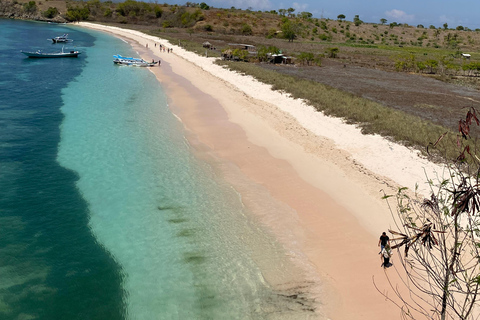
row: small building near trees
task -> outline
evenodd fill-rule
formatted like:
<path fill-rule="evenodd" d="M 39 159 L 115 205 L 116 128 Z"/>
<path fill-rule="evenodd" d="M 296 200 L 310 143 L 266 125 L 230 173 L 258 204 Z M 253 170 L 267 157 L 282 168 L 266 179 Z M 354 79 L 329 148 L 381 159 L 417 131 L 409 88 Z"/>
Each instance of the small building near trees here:
<path fill-rule="evenodd" d="M 231 49 L 235 49 L 246 50 L 249 54 L 254 55 L 258 54 L 257 53 L 257 50 L 255 46 L 253 45 L 243 44 L 239 44 L 229 43 L 228 45 Z"/>
<path fill-rule="evenodd" d="M 280 54 L 268 54 L 267 56 L 269 60 L 267 60 L 271 63 L 276 64 L 293 64 L 293 62 L 294 58 L 290 56 L 287 56 L 283 54 L 279 53 Z"/>

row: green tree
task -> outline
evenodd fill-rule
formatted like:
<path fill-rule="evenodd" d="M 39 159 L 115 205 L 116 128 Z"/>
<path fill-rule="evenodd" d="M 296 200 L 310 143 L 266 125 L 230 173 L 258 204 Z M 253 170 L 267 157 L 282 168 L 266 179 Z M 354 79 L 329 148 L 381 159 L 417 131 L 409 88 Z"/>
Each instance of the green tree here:
<path fill-rule="evenodd" d="M 457 30 L 464 30 L 464 27 L 460 25 L 461 26 L 457 26 L 456 29 Z"/>
<path fill-rule="evenodd" d="M 163 13 L 163 9 L 158 5 L 155 5 L 153 11 L 154 9 L 154 13 L 156 18 L 160 18 L 161 17 Z"/>
<path fill-rule="evenodd" d="M 88 7 L 69 7 L 67 10 L 66 15 L 66 19 L 69 21 L 76 21 L 87 20 L 90 14 Z"/>
<path fill-rule="evenodd" d="M 311 65 L 309 64 L 314 61 L 315 57 L 313 53 L 309 52 L 301 52 L 297 57 L 299 61 L 303 64 L 307 65 Z"/>
<path fill-rule="evenodd" d="M 27 13 L 31 14 L 36 12 L 37 10 L 38 9 L 35 1 L 29 1 L 29 2 L 24 4 L 23 7 L 24 11 Z"/>
<path fill-rule="evenodd" d="M 310 19 L 313 15 L 312 13 L 308 12 L 301 12 L 297 15 L 301 18 L 305 20 Z"/>
<path fill-rule="evenodd" d="M 58 9 L 55 7 L 49 7 L 47 10 L 42 13 L 44 17 L 51 19 L 58 15 L 59 13 Z"/>
<path fill-rule="evenodd" d="M 397 26 L 398 26 L 400 25 L 396 22 L 393 22 L 389 24 L 390 29 L 392 29 Z"/>
<path fill-rule="evenodd" d="M 341 14 L 337 16 L 337 18 L 340 22 L 341 21 L 345 20 L 346 16 L 343 14 Z"/>
<path fill-rule="evenodd" d="M 250 25 L 246 24 L 245 23 L 242 27 L 241 31 L 242 35 L 252 35 L 253 31 L 252 32 L 252 27 Z"/>
<path fill-rule="evenodd" d="M 119 3 L 116 10 L 119 14 L 126 17 L 127 16 L 136 16 L 140 14 L 142 8 L 140 3 L 134 0 L 127 0 L 122 3 Z"/>
<path fill-rule="evenodd" d="M 248 59 L 249 54 L 247 50 L 238 49 L 234 49 L 232 52 L 232 55 L 238 59 L 242 61 L 247 61 Z"/>
<path fill-rule="evenodd" d="M 293 41 L 297 36 L 299 30 L 299 26 L 297 22 L 292 21 L 287 18 L 284 18 L 283 23 L 282 21 L 281 28 L 282 34 L 285 39 L 288 39 L 289 42 L 293 42 Z"/>
<path fill-rule="evenodd" d="M 277 54 L 281 52 L 278 47 L 272 46 L 267 47 L 265 46 L 259 46 L 257 50 L 257 57 L 261 62 L 263 61 L 267 61 L 270 55 L 273 54 Z"/>
<path fill-rule="evenodd" d="M 439 63 L 438 61 L 433 59 L 428 59 L 430 60 L 425 61 L 425 65 L 428 69 L 429 67 L 429 72 L 433 74 L 434 73 L 435 73 L 437 68 L 438 68 Z"/>
<path fill-rule="evenodd" d="M 113 12 L 110 8 L 106 8 L 103 14 L 104 17 L 112 17 Z"/>
<path fill-rule="evenodd" d="M 443 25 L 444 30 L 447 30 L 448 29 L 448 25 L 449 24 L 445 23 Z"/>
<path fill-rule="evenodd" d="M 387 23 L 387 19 L 383 18 L 381 19 L 380 20 L 381 24 L 384 25 Z"/>
<path fill-rule="evenodd" d="M 201 9 L 205 10 L 209 10 L 210 8 L 211 7 L 204 2 L 201 2 L 203 3 L 199 3 L 201 4 L 199 5 Z"/>
<path fill-rule="evenodd" d="M 353 22 L 354 22 L 355 26 L 358 26 L 362 24 L 363 22 L 359 17 L 359 15 L 355 15 Z"/>
<path fill-rule="evenodd" d="M 294 13 L 295 9 L 293 8 L 289 8 L 287 9 L 288 15 L 288 16 L 293 17 L 294 17 Z"/>
<path fill-rule="evenodd" d="M 337 47 L 330 47 L 332 48 L 327 48 L 326 52 L 329 58 L 335 58 L 337 57 L 339 52 L 339 48 Z"/>

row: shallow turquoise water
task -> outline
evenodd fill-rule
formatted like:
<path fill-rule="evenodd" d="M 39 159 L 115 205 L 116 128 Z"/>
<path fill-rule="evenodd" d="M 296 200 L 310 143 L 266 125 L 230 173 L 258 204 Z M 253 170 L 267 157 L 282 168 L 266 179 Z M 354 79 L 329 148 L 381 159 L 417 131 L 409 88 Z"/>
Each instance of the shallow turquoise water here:
<path fill-rule="evenodd" d="M 112 54 L 136 55 L 128 44 L 109 35 L 76 27 L 0 19 L 0 55 L 0 67 L 8 71 L 0 73 L 0 218 L 2 228 L 0 243 L 0 314 L 2 319 L 30 318 L 35 319 L 262 319 L 291 309 L 265 282 L 253 256 L 259 252 L 275 261 L 283 254 L 273 239 L 254 223 L 234 189 L 224 181 L 208 163 L 196 158 L 184 136 L 183 126 L 170 112 L 163 89 L 148 69 L 113 66 Z M 19 51 L 27 42 L 33 49 L 53 47 L 45 39 L 67 32 L 83 53 L 77 59 L 31 60 L 20 55 Z"/>

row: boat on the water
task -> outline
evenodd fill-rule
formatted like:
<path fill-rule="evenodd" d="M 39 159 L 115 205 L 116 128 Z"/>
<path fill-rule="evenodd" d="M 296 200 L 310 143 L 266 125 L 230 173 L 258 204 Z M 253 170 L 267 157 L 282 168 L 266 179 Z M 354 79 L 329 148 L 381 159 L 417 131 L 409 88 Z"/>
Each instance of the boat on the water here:
<path fill-rule="evenodd" d="M 128 57 L 124 57 L 120 55 L 116 54 L 118 55 L 113 55 L 114 58 L 113 63 L 119 65 L 135 66 L 140 67 L 151 67 L 155 66 L 158 62 L 152 61 L 153 62 L 148 62 L 142 59 L 138 58 Z"/>
<path fill-rule="evenodd" d="M 64 43 L 69 42 L 74 40 L 68 39 L 68 34 L 63 34 L 62 36 L 58 36 L 51 39 L 53 43 Z"/>
<path fill-rule="evenodd" d="M 38 50 L 35 52 L 22 51 L 20 52 L 24 54 L 30 58 L 51 58 L 72 57 L 78 57 L 78 56 L 81 52 L 74 50 L 72 50 L 65 52 L 62 47 L 62 52 L 52 52 L 54 53 L 49 52 L 47 53 L 40 50 Z"/>

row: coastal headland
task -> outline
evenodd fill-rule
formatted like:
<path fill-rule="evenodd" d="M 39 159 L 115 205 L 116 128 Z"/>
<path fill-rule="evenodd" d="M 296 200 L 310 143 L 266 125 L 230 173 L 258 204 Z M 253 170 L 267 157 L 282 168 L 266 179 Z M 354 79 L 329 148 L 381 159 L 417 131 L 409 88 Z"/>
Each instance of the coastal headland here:
<path fill-rule="evenodd" d="M 384 193 L 395 194 L 400 186 L 414 189 L 417 184 L 421 193 L 427 194 L 426 175 L 432 176 L 442 171 L 441 167 L 420 158 L 418 153 L 376 135 L 364 135 L 353 125 L 345 124 L 342 120 L 324 116 L 302 101 L 276 91 L 252 78 L 229 71 L 214 63 L 214 58 L 202 57 L 160 38 L 130 30 L 82 22 L 80 26 L 107 32 L 128 41 L 144 60 L 161 60 L 161 66 L 150 69 L 165 89 L 171 110 L 184 125 L 187 138 L 195 154 L 211 164 L 239 193 L 245 206 L 255 215 L 255 219 L 282 244 L 292 264 L 290 281 L 310 284 L 309 293 L 318 303 L 317 316 L 332 319 L 383 319 L 387 313 L 390 319 L 400 319 L 400 311 L 376 290 L 372 278 L 380 289 L 390 296 L 394 296 L 384 274 L 389 273 L 390 280 L 399 281 L 397 271 L 401 272 L 400 263 L 388 269 L 381 268 L 377 245 L 380 234 L 392 226 L 392 217 L 386 202 L 381 199 Z M 279 279 L 274 267 L 260 260 L 259 264 L 266 281 L 274 288 L 284 283 L 286 279 Z M 159 44 L 173 51 L 160 50 Z"/>

